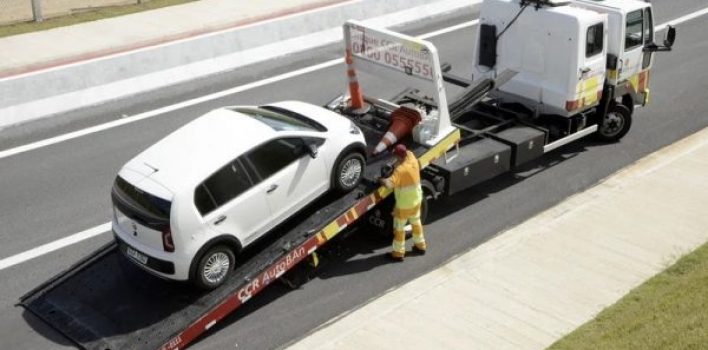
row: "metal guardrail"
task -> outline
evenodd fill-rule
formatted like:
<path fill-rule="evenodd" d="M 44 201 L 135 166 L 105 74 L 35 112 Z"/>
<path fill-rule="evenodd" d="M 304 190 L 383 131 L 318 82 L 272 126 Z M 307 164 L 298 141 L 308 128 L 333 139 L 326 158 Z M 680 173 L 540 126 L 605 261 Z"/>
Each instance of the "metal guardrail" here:
<path fill-rule="evenodd" d="M 139 4 L 150 0 L 0 0 L 0 25 L 6 25 L 15 23 L 33 21 L 40 22 L 47 18 L 55 17 L 105 7 L 122 5 Z"/>

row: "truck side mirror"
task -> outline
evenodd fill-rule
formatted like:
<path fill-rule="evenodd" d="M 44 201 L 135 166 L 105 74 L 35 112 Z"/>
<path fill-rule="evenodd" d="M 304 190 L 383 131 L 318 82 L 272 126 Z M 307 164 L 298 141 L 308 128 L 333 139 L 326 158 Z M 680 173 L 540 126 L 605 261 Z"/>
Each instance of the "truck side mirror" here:
<path fill-rule="evenodd" d="M 675 41 L 676 35 L 676 31 L 675 27 L 671 26 L 668 26 L 668 30 L 665 37 L 664 42 L 664 46 L 668 48 L 672 47 Z"/>

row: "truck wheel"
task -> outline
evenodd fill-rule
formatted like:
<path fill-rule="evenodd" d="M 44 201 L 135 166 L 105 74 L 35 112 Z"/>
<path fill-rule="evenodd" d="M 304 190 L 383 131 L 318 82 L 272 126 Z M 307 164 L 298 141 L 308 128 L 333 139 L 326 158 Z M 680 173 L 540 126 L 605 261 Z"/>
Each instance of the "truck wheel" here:
<path fill-rule="evenodd" d="M 234 269 L 235 259 L 233 252 L 229 247 L 222 245 L 218 245 L 209 249 L 206 253 L 201 256 L 195 271 L 194 282 L 198 287 L 209 290 L 214 289 L 219 286 L 225 281 L 232 270 Z"/>
<path fill-rule="evenodd" d="M 354 151 L 340 158 L 334 169 L 333 175 L 333 187 L 338 191 L 345 193 L 351 191 L 358 185 L 364 174 L 366 164 L 364 156 L 361 153 Z"/>
<path fill-rule="evenodd" d="M 619 104 L 613 104 L 598 125 L 597 138 L 602 141 L 607 142 L 614 142 L 619 141 L 622 137 L 626 135 L 630 128 L 632 123 L 631 112 L 626 106 Z"/>

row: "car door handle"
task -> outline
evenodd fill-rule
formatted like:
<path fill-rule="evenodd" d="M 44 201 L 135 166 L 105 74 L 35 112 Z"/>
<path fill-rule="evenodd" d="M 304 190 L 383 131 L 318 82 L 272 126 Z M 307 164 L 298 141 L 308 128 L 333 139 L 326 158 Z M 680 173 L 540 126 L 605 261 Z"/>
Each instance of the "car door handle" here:
<path fill-rule="evenodd" d="M 227 217 L 225 215 L 221 215 L 223 216 L 219 216 L 214 222 L 214 225 L 218 225 L 222 223 Z"/>
<path fill-rule="evenodd" d="M 271 193 L 277 189 L 278 187 L 278 185 L 276 184 L 272 184 L 274 185 L 271 185 L 267 191 L 267 193 Z"/>

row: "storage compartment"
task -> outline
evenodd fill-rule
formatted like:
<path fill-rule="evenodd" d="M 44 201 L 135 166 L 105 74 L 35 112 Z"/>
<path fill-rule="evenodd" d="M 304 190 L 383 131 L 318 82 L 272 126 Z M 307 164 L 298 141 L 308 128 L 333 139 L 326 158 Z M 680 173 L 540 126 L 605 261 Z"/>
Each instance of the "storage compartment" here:
<path fill-rule="evenodd" d="M 432 163 L 445 179 L 446 185 L 446 193 L 453 194 L 492 178 L 500 174 L 510 170 L 511 158 L 511 147 L 501 142 L 486 138 L 484 138 L 461 147 L 458 156 L 446 164 L 444 158 L 440 158 Z"/>
<path fill-rule="evenodd" d="M 543 149 L 545 142 L 545 132 L 534 128 L 523 126 L 515 126 L 500 132 L 495 135 L 501 141 L 511 146 L 512 148 L 511 161 L 512 167 L 516 167 L 530 161 L 543 155 Z"/>

